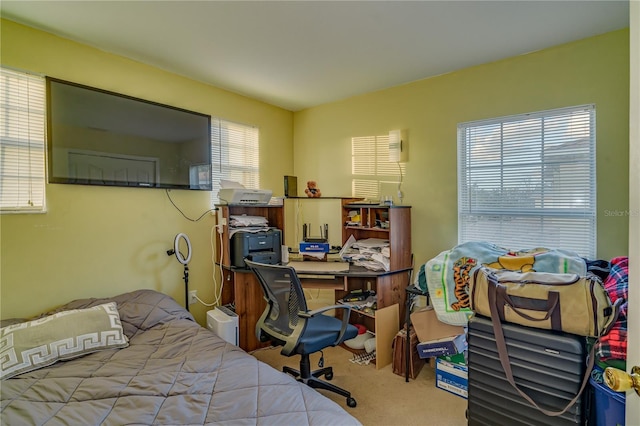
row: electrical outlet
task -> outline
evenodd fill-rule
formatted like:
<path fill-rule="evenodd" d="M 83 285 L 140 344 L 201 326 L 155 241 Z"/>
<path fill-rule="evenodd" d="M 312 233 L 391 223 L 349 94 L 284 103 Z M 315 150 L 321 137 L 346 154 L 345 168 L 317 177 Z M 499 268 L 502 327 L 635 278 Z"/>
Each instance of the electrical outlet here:
<path fill-rule="evenodd" d="M 193 290 L 189 291 L 189 305 L 191 305 L 197 303 L 197 290 Z"/>
<path fill-rule="evenodd" d="M 219 234 L 223 234 L 224 230 L 224 226 L 228 225 L 227 224 L 227 219 L 223 216 L 222 209 L 218 209 L 217 212 L 217 221 L 216 228 Z"/>

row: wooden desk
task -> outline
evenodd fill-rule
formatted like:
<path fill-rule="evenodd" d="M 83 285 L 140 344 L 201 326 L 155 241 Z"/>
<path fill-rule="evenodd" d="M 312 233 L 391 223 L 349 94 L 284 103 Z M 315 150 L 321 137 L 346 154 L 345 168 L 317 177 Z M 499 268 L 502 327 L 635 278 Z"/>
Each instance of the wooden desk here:
<path fill-rule="evenodd" d="M 411 268 L 388 272 L 370 271 L 365 268 L 350 265 L 348 270 L 336 271 L 312 269 L 308 272 L 301 270 L 298 274 L 304 288 L 311 289 L 328 289 L 334 291 L 336 301 L 343 298 L 349 292 L 356 289 L 372 289 L 376 291 L 378 310 L 398 303 L 399 307 L 397 323 L 392 326 L 399 329 L 404 319 L 405 305 L 405 290 L 409 284 Z M 224 285 L 222 295 L 222 304 L 234 303 L 239 320 L 239 346 L 248 352 L 268 345 L 259 341 L 256 336 L 255 326 L 266 306 L 266 302 L 256 277 L 250 270 L 223 266 Z M 360 311 L 352 310 L 350 322 L 362 324 L 370 330 L 375 331 L 375 316 Z M 318 264 L 323 262 L 304 262 Z"/>
<path fill-rule="evenodd" d="M 371 238 L 388 240 L 390 248 L 389 264 L 393 272 L 374 272 L 361 267 L 349 266 L 348 270 L 333 271 L 315 270 L 321 266 L 310 266 L 313 270 L 299 272 L 303 286 L 308 289 L 326 289 L 334 292 L 334 302 L 341 299 L 352 290 L 376 290 L 378 316 L 352 309 L 350 322 L 364 325 L 368 330 L 375 331 L 377 325 L 383 325 L 385 332 L 394 328 L 398 331 L 405 311 L 405 288 L 410 284 L 410 272 L 413 267 L 411 245 L 411 206 L 391 206 L 353 203 L 357 199 L 340 197 L 336 212 L 336 219 L 340 221 L 342 246 L 352 239 L 359 241 Z M 239 205 L 217 205 L 216 225 L 222 237 L 216 239 L 216 249 L 223 271 L 222 304 L 234 303 L 239 319 L 240 346 L 245 350 L 250 351 L 265 345 L 256 338 L 255 326 L 266 306 L 259 283 L 249 270 L 232 268 L 230 240 L 232 230 L 230 226 L 232 216 L 242 214 L 265 217 L 270 225 L 282 231 L 282 242 L 286 241 L 284 206 L 268 205 Z M 398 316 L 397 323 L 390 321 L 394 316 Z M 308 261 L 308 265 L 324 263 Z M 394 305 L 398 305 L 398 314 L 395 314 Z M 394 315 L 386 315 L 393 310 Z"/>

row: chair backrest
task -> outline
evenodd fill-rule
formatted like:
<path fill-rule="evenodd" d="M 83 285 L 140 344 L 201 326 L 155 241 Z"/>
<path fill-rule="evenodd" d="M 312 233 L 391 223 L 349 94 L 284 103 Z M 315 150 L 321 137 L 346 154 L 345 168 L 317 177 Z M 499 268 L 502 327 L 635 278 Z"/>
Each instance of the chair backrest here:
<path fill-rule="evenodd" d="M 292 267 L 276 265 L 268 265 L 245 260 L 246 264 L 257 276 L 268 304 L 257 326 L 258 338 L 260 328 L 270 335 L 284 342 L 296 342 L 304 328 L 304 320 L 298 316 L 298 312 L 304 312 L 308 310 L 301 283 L 295 271 Z"/>

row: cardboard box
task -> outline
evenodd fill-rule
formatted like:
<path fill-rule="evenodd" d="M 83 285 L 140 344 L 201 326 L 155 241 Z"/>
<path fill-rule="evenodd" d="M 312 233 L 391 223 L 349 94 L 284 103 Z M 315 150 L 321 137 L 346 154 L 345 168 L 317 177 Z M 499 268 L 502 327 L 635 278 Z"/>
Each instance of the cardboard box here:
<path fill-rule="evenodd" d="M 442 355 L 453 355 L 466 349 L 466 341 L 464 328 L 459 326 L 453 326 L 442 322 L 438 320 L 435 312 L 432 307 L 426 307 L 411 314 L 411 321 L 419 340 L 418 348 L 419 356 L 422 358 L 434 357 Z"/>
<path fill-rule="evenodd" d="M 446 355 L 438 357 L 438 358 L 451 363 L 456 364 L 462 365 L 466 365 L 465 353 L 457 353 L 459 354 L 451 355 Z"/>
<path fill-rule="evenodd" d="M 457 395 L 466 399 L 468 398 L 468 366 L 449 362 L 439 358 L 436 361 L 436 387 Z"/>
<path fill-rule="evenodd" d="M 464 328 L 460 326 L 453 326 L 439 321 L 436 315 L 435 310 L 431 307 L 426 307 L 414 312 L 410 314 L 411 321 L 420 342 L 426 342 L 431 340 L 435 340 L 447 337 L 456 336 L 464 333 Z"/>
<path fill-rule="evenodd" d="M 421 359 L 422 358 L 438 357 L 444 355 L 454 355 L 463 352 L 467 347 L 466 338 L 465 334 L 459 334 L 461 335 L 443 338 L 420 343 L 417 346 L 418 353 Z"/>

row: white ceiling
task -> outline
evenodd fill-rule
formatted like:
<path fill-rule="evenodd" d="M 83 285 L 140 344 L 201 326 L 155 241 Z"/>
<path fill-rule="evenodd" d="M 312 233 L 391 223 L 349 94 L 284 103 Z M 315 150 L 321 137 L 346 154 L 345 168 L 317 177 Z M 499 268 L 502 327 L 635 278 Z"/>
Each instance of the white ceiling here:
<path fill-rule="evenodd" d="M 32 26 L 86 44 L 294 111 L 512 56 L 519 55 L 629 26 L 629 2 L 612 0 L 500 1 L 143 1 L 21 1 L 3 0 L 0 4 L 2 17 Z"/>

